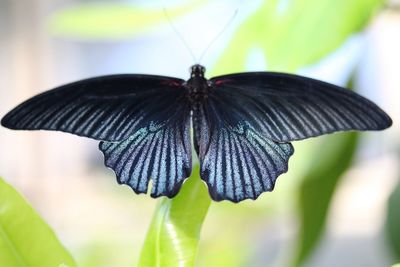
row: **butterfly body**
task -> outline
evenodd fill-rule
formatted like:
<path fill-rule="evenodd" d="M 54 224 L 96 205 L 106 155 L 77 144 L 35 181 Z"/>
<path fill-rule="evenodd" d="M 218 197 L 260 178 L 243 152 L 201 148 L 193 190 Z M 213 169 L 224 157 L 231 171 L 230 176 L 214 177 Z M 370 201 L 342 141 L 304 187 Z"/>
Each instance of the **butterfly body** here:
<path fill-rule="evenodd" d="M 114 170 L 119 183 L 127 184 L 137 193 L 147 193 L 150 179 L 152 180 L 151 197 L 165 196 L 172 197 L 176 195 L 185 179 L 190 175 L 192 168 L 192 143 L 200 160 L 200 177 L 205 181 L 214 200 L 227 200 L 239 202 L 245 199 L 256 199 L 261 193 L 273 190 L 277 177 L 288 170 L 288 161 L 294 151 L 290 142 L 333 132 L 355 130 L 381 130 L 390 126 L 392 122 L 388 115 L 372 102 L 349 90 L 317 80 L 290 74 L 266 72 L 255 72 L 232 74 L 206 79 L 204 66 L 193 65 L 188 81 L 171 77 L 137 74 L 114 75 L 92 78 L 65 85 L 38 95 L 24 102 L 4 116 L 0 124 L 11 129 L 32 130 L 56 130 L 100 140 L 99 149 L 104 153 L 104 164 Z"/>

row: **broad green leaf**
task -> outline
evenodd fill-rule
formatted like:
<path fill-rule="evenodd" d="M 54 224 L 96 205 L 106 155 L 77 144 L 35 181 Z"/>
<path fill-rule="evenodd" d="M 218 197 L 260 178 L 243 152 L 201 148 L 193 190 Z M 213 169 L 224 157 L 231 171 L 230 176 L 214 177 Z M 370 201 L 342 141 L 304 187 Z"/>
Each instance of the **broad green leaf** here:
<path fill-rule="evenodd" d="M 59 241 L 52 230 L 25 200 L 8 184 L 0 178 L 0 266 L 15 267 L 74 267 L 76 265 L 70 254 L 66 250 Z"/>
<path fill-rule="evenodd" d="M 375 10 L 382 4 L 383 0 L 303 0 L 284 1 L 280 0 L 266 0 L 259 9 L 240 26 L 233 36 L 228 46 L 216 64 L 217 74 L 241 71 L 246 68 L 248 57 L 255 51 L 262 52 L 256 56 L 264 57 L 268 70 L 281 71 L 295 71 L 302 67 L 313 64 L 340 46 L 346 38 L 363 28 Z"/>
<path fill-rule="evenodd" d="M 397 265 L 393 265 L 392 267 L 400 267 L 400 264 L 395 264 Z"/>
<path fill-rule="evenodd" d="M 194 266 L 198 246 L 200 231 L 211 201 L 205 184 L 199 179 L 199 167 L 193 169 L 191 177 L 185 182 L 178 195 L 172 199 L 165 198 L 160 201 L 157 207 L 140 256 L 139 267 L 176 267 L 174 266 L 189 267 Z"/>
<path fill-rule="evenodd" d="M 388 201 L 388 205 L 386 223 L 386 228 L 387 238 L 394 254 L 396 260 L 400 260 L 400 181 L 397 186 L 391 195 Z"/>
<path fill-rule="evenodd" d="M 358 133 L 354 133 L 338 134 L 335 136 L 328 136 L 321 140 L 320 149 L 314 157 L 310 160 L 312 165 L 307 173 L 303 182 L 300 186 L 299 197 L 299 208 L 300 226 L 297 253 L 292 266 L 302 266 L 317 244 L 324 230 L 328 210 L 330 206 L 331 200 L 339 180 L 351 164 L 357 144 L 358 138 Z"/>
<path fill-rule="evenodd" d="M 113 40 L 118 39 L 131 38 L 138 34 L 142 34 L 148 32 L 158 26 L 165 23 L 167 19 L 162 8 L 145 8 L 130 4 L 105 3 L 99 2 L 95 3 L 79 4 L 59 11 L 52 15 L 49 21 L 49 26 L 52 33 L 59 36 L 88 40 Z M 183 6 L 168 9 L 168 14 L 171 19 L 184 15 L 198 7 L 202 1 L 191 1 Z"/>

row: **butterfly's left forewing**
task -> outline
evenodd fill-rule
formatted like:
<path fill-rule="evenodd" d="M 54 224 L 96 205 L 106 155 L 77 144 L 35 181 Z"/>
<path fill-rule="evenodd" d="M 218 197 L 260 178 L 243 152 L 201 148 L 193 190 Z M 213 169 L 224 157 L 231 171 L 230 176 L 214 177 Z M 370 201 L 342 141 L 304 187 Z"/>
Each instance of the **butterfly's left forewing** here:
<path fill-rule="evenodd" d="M 273 190 L 277 177 L 288 170 L 288 160 L 294 151 L 291 143 L 277 143 L 267 138 L 259 133 L 248 127 L 238 119 L 233 123 L 232 116 L 228 115 L 230 111 L 229 107 L 220 106 L 216 107 L 213 98 L 218 97 L 210 92 L 209 98 L 194 110 L 194 119 L 195 143 L 198 148 L 201 170 L 201 178 L 207 183 L 211 197 L 216 201 L 225 200 L 229 200 L 235 202 L 239 202 L 246 199 L 256 199 L 261 193 Z M 225 120 L 231 120 L 230 124 Z"/>

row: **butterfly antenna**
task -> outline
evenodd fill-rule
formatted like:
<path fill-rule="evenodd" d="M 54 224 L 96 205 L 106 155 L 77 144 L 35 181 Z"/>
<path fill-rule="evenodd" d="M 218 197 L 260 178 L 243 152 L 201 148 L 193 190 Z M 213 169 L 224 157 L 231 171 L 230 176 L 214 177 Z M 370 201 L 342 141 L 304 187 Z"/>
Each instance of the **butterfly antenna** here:
<path fill-rule="evenodd" d="M 191 55 L 194 62 L 197 62 L 196 58 L 192 50 L 184 38 L 175 26 L 170 17 L 165 7 L 163 7 L 164 14 L 168 21 L 171 27 L 180 40 L 189 52 Z"/>
<path fill-rule="evenodd" d="M 238 12 L 237 8 L 234 13 L 230 18 L 227 23 L 226 23 L 222 29 L 214 38 L 208 45 L 204 50 L 201 55 L 199 60 L 199 64 L 203 58 L 204 57 L 206 53 L 209 49 L 216 41 L 225 31 L 231 23 L 232 23 L 236 16 Z"/>

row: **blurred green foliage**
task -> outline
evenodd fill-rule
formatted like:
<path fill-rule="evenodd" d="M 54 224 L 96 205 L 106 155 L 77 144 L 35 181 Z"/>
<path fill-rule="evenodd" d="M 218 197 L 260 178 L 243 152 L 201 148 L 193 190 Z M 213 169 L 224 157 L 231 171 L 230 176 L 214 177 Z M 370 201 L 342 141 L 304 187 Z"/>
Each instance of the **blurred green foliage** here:
<path fill-rule="evenodd" d="M 226 49 L 217 62 L 214 74 L 237 72 L 245 70 L 248 56 L 253 49 L 259 49 L 263 51 L 268 70 L 291 72 L 297 71 L 299 68 L 313 64 L 337 48 L 351 35 L 359 31 L 364 27 L 376 10 L 385 1 L 379 0 L 302 0 L 290 1 L 268 0 L 238 28 Z"/>
<path fill-rule="evenodd" d="M 177 266 L 188 267 L 194 267 L 201 228 L 211 202 L 206 185 L 200 180 L 199 173 L 199 168 L 195 167 L 190 178 L 186 180 L 177 196 L 172 199 L 164 198 L 160 201 L 156 210 L 143 247 L 139 262 L 139 267 L 150 267 L 169 266 L 173 267 Z"/>
<path fill-rule="evenodd" d="M 327 212 L 335 190 L 342 175 L 351 165 L 352 161 L 358 141 L 358 133 L 346 133 L 335 136 L 328 136 L 323 138 L 320 145 L 323 149 L 318 152 L 310 159 L 313 163 L 309 171 L 305 174 L 305 178 L 301 184 L 299 190 L 299 221 L 300 227 L 297 251 L 292 266 L 302 266 L 312 252 L 320 238 L 326 222 Z"/>
<path fill-rule="evenodd" d="M 400 181 L 391 195 L 388 202 L 387 214 L 386 223 L 386 228 L 387 238 L 394 254 L 396 261 L 400 261 Z"/>
<path fill-rule="evenodd" d="M 49 18 L 49 26 L 50 30 L 54 35 L 62 37 L 95 41 L 96 40 L 114 40 L 131 38 L 140 34 L 146 33 L 158 26 L 165 24 L 166 19 L 163 9 L 159 8 L 148 8 L 138 7 L 133 4 L 119 4 L 103 2 L 95 2 L 93 3 L 80 4 L 62 10 L 55 13 Z M 188 1 L 185 5 L 168 10 L 168 14 L 171 19 L 187 14 L 198 6 L 202 1 Z"/>
<path fill-rule="evenodd" d="M 52 230 L 24 199 L 8 184 L 0 178 L 0 266 L 9 267 L 69 267 L 77 266 L 69 253 L 58 240 Z"/>

